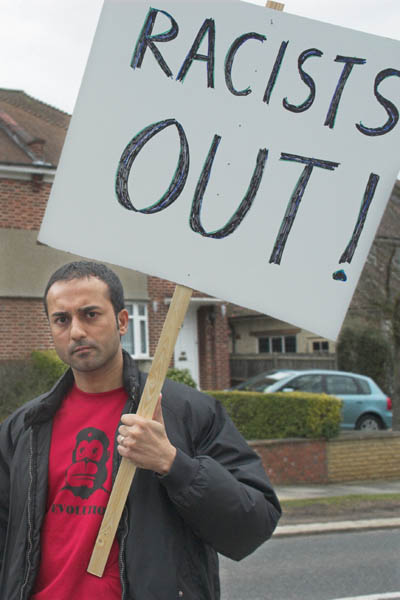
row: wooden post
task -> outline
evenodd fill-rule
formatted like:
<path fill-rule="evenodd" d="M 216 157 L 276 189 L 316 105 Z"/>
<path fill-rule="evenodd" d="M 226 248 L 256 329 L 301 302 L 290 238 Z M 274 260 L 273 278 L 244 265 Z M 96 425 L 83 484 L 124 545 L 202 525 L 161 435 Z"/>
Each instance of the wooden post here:
<path fill-rule="evenodd" d="M 283 11 L 284 7 L 284 4 L 279 2 L 276 2 L 272 0 L 267 0 L 266 5 L 267 8 L 271 8 L 279 11 Z"/>
<path fill-rule="evenodd" d="M 152 418 L 171 359 L 176 341 L 189 304 L 192 293 L 192 289 L 177 284 L 164 324 L 152 364 L 140 401 L 137 414 L 148 419 Z M 133 479 L 137 467 L 128 459 L 122 458 L 121 462 L 95 544 L 87 571 L 95 576 L 102 577 L 104 570 Z"/>

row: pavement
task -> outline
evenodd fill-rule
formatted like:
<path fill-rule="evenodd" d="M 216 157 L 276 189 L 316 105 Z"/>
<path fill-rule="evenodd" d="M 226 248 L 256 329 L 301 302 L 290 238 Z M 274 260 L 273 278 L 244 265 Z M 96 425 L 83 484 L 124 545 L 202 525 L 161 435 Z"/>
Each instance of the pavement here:
<path fill-rule="evenodd" d="M 354 495 L 396 494 L 400 494 L 400 481 L 393 480 L 387 481 L 377 480 L 353 483 L 300 485 L 273 486 L 280 500 L 312 499 Z M 278 526 L 273 536 L 282 536 L 305 535 L 373 529 L 393 528 L 400 527 L 400 501 L 399 503 L 399 517 L 379 518 L 325 522 L 317 522 Z"/>

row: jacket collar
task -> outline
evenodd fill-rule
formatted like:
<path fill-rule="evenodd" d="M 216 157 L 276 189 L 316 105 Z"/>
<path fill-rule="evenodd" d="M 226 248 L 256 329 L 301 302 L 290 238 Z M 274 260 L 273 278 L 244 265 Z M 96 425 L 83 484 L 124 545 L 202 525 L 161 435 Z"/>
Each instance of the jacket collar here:
<path fill-rule="evenodd" d="M 70 367 L 61 377 L 49 391 L 36 398 L 34 405 L 26 412 L 24 420 L 25 426 L 27 428 L 33 425 L 44 423 L 52 418 L 60 407 L 63 399 L 71 388 L 74 382 L 74 376 Z M 136 411 L 140 398 L 140 375 L 137 364 L 125 350 L 123 350 L 123 385 L 128 394 L 132 411 Z"/>

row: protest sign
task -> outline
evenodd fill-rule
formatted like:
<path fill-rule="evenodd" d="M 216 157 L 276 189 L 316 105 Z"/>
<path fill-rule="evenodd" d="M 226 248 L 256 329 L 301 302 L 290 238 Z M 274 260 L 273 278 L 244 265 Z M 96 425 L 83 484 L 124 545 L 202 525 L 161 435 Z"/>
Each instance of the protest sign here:
<path fill-rule="evenodd" d="M 155 275 L 270 315 L 335 340 L 337 336 L 398 171 L 400 83 L 400 43 L 241 2 L 159 2 L 150 6 L 147 2 L 106 0 L 38 240 L 54 247 Z"/>
<path fill-rule="evenodd" d="M 339 330 L 398 169 L 395 153 L 399 113 L 393 98 L 398 97 L 400 72 L 393 67 L 400 55 L 400 44 L 236 2 L 213 3 L 161 2 L 154 8 L 143 2 L 109 0 L 105 4 L 39 238 L 42 243 L 90 257 L 122 265 L 180 282 L 172 302 L 137 413 L 151 419 L 151 415 L 193 287 L 334 338 Z M 88 569 L 92 573 L 101 576 L 136 467 L 123 458 Z"/>

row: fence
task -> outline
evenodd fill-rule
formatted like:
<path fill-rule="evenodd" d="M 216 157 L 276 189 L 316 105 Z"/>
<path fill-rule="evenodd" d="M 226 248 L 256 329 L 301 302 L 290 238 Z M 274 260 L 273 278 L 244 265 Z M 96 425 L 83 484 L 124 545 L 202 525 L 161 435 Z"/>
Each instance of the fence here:
<path fill-rule="evenodd" d="M 306 354 L 294 353 L 292 354 L 285 354 L 255 355 L 251 354 L 245 355 L 230 355 L 230 362 L 231 385 L 235 385 L 261 372 L 277 369 L 292 369 L 296 370 L 313 369 L 337 369 L 336 354 Z"/>

